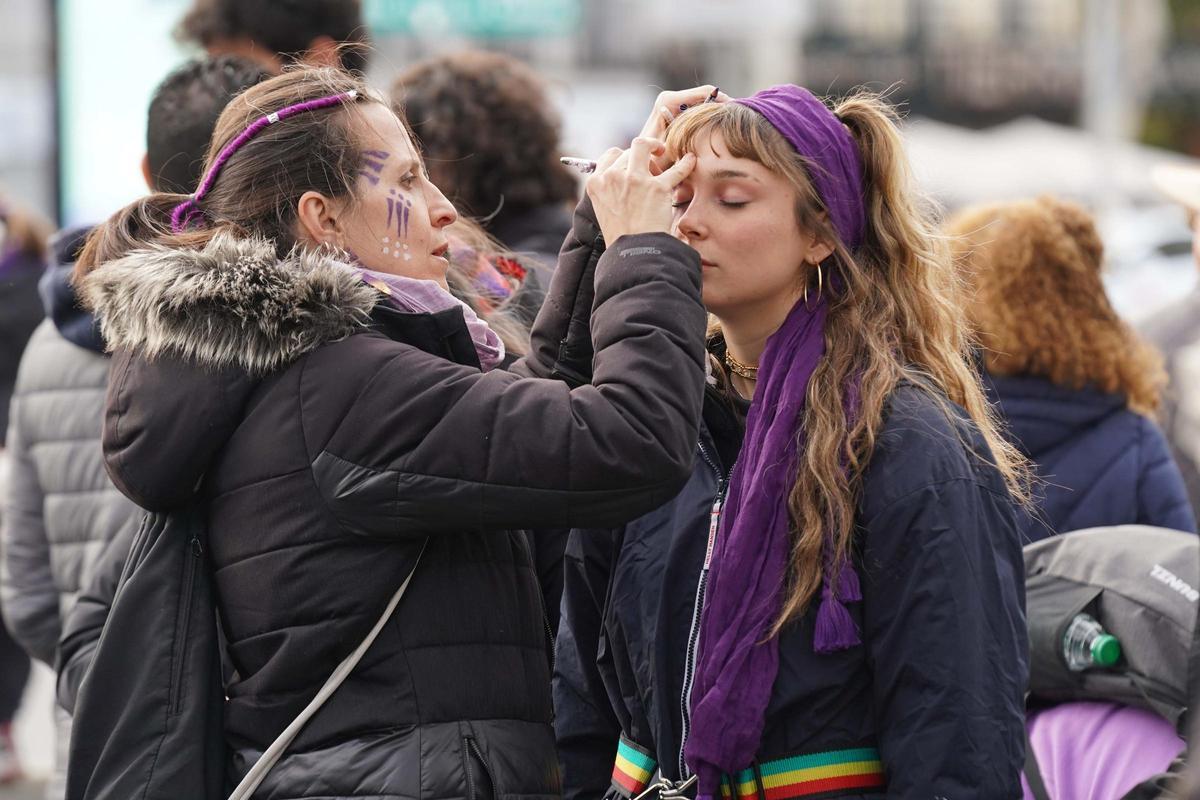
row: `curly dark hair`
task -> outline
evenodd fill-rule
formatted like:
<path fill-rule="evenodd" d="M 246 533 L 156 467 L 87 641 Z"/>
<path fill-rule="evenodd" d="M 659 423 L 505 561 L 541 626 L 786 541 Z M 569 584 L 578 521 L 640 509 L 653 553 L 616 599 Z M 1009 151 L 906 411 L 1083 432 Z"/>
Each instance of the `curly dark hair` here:
<path fill-rule="evenodd" d="M 366 68 L 369 40 L 362 13 L 361 0 L 195 0 L 175 31 L 177 38 L 185 42 L 194 42 L 206 48 L 217 40 L 247 38 L 291 61 L 298 61 L 318 37 L 325 36 L 340 44 L 339 55 L 342 69 L 359 73 Z"/>
<path fill-rule="evenodd" d="M 575 176 L 560 163 L 560 121 L 547 98 L 543 83 L 530 67 L 507 55 L 482 51 L 465 51 L 419 62 L 399 75 L 391 90 L 392 103 L 407 117 L 423 148 L 427 166 L 435 183 L 468 215 L 490 215 L 502 207 L 502 213 L 576 199 L 578 189 Z"/>

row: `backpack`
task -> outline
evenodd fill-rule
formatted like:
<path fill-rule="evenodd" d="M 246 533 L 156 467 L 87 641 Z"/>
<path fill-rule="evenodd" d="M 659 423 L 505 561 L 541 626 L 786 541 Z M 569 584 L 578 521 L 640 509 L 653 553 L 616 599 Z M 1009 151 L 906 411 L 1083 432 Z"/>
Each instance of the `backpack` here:
<path fill-rule="evenodd" d="M 1196 635 L 1200 600 L 1200 537 L 1192 533 L 1140 525 L 1124 525 L 1083 530 L 1053 536 L 1025 547 L 1027 619 L 1030 651 L 1029 697 L 1034 701 L 1104 700 L 1144 708 L 1164 717 L 1186 738 L 1190 690 L 1200 675 L 1200 640 Z M 1088 613 L 1122 643 L 1122 657 L 1116 668 L 1073 672 L 1067 668 L 1062 651 L 1063 636 L 1072 619 L 1079 613 Z M 1046 797 L 1034 754 L 1027 741 L 1026 775 L 1037 797 Z"/>
<path fill-rule="evenodd" d="M 166 513 L 147 512 L 137 530 L 109 605 L 101 601 L 87 624 L 73 613 L 63 634 L 64 650 L 73 647 L 73 635 L 85 639 L 97 621 L 103 624 L 75 703 L 69 751 L 66 799 L 71 800 L 206 800 L 225 796 L 226 753 L 223 726 L 224 699 L 214 592 L 207 554 L 207 531 L 201 510 L 191 507 Z"/>
<path fill-rule="evenodd" d="M 225 779 L 227 756 L 223 726 L 224 688 L 215 591 L 208 557 L 206 520 L 200 507 L 191 506 L 168 512 L 147 512 L 129 548 L 116 538 L 64 629 L 59 657 L 60 685 L 83 673 L 74 704 L 65 800 L 244 800 L 250 797 L 296 736 L 360 662 L 402 599 L 424 552 L 424 545 L 374 626 L 352 652 L 341 661 L 305 708 L 275 739 L 230 794 Z M 116 564 L 123 564 L 119 579 L 114 576 Z"/>

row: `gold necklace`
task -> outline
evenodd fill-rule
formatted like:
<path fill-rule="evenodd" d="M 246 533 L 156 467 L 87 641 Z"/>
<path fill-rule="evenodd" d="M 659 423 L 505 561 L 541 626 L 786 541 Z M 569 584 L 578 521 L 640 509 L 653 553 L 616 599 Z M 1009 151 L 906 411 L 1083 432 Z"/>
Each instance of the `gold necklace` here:
<path fill-rule="evenodd" d="M 725 363 L 733 373 L 747 380 L 756 381 L 757 379 L 758 365 L 751 366 L 741 362 L 735 358 L 727 351 L 725 357 Z"/>

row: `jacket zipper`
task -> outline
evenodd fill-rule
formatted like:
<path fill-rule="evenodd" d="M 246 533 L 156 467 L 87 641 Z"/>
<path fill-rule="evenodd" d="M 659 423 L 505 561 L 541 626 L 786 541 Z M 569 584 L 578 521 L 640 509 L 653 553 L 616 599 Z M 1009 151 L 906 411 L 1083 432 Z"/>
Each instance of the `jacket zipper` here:
<path fill-rule="evenodd" d="M 183 686 L 183 672 L 187 657 L 188 645 L 190 638 L 190 624 L 192 599 L 196 573 L 200 566 L 203 553 L 203 547 L 198 537 L 193 533 L 190 543 L 190 556 L 184 568 L 182 597 L 176 627 L 176 635 L 178 643 L 178 657 L 173 665 L 170 690 L 169 713 L 173 715 L 179 713 L 184 697 Z"/>
<path fill-rule="evenodd" d="M 473 737 L 468 736 L 463 738 L 467 746 L 469 755 L 473 755 L 491 784 L 493 798 L 498 796 L 498 791 L 495 784 L 495 779 L 487 762 Z M 476 782 L 472 780 L 472 770 L 468 768 L 467 773 L 468 789 L 471 800 L 479 800 Z"/>
<path fill-rule="evenodd" d="M 549 621 L 545 598 L 542 593 L 540 580 L 538 586 L 537 592 L 542 619 L 548 650 L 548 655 L 551 679 L 553 679 L 556 664 L 555 643 L 555 638 Z"/>
<path fill-rule="evenodd" d="M 690 731 L 690 697 L 694 683 L 695 661 L 702 614 L 710 565 L 732 467 L 728 474 L 723 474 L 702 442 L 698 442 L 699 450 L 702 457 L 712 470 L 718 481 L 718 491 L 711 510 L 707 546 L 703 565 L 698 580 L 694 608 L 687 642 L 682 693 L 680 699 L 681 723 L 681 735 L 678 759 L 679 776 L 682 781 L 690 776 L 683 756 Z"/>

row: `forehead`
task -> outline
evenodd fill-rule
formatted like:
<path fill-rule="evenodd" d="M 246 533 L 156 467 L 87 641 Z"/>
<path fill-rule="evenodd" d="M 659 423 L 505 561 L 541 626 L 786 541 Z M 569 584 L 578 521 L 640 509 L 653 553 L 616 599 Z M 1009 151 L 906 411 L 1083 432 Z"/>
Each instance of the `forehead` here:
<path fill-rule="evenodd" d="M 395 157 L 418 159 L 418 154 L 408 133 L 398 117 L 382 103 L 371 103 L 356 110 L 358 119 L 357 132 L 360 138 L 360 144 L 364 150 L 378 150 L 386 152 Z"/>
<path fill-rule="evenodd" d="M 710 130 L 698 134 L 692 142 L 690 150 L 697 156 L 697 165 L 691 177 L 701 179 L 710 178 L 719 173 L 721 177 L 730 177 L 724 173 L 732 172 L 743 173 L 749 178 L 766 181 L 775 176 L 767 167 L 752 159 L 733 156 L 720 131 Z"/>

